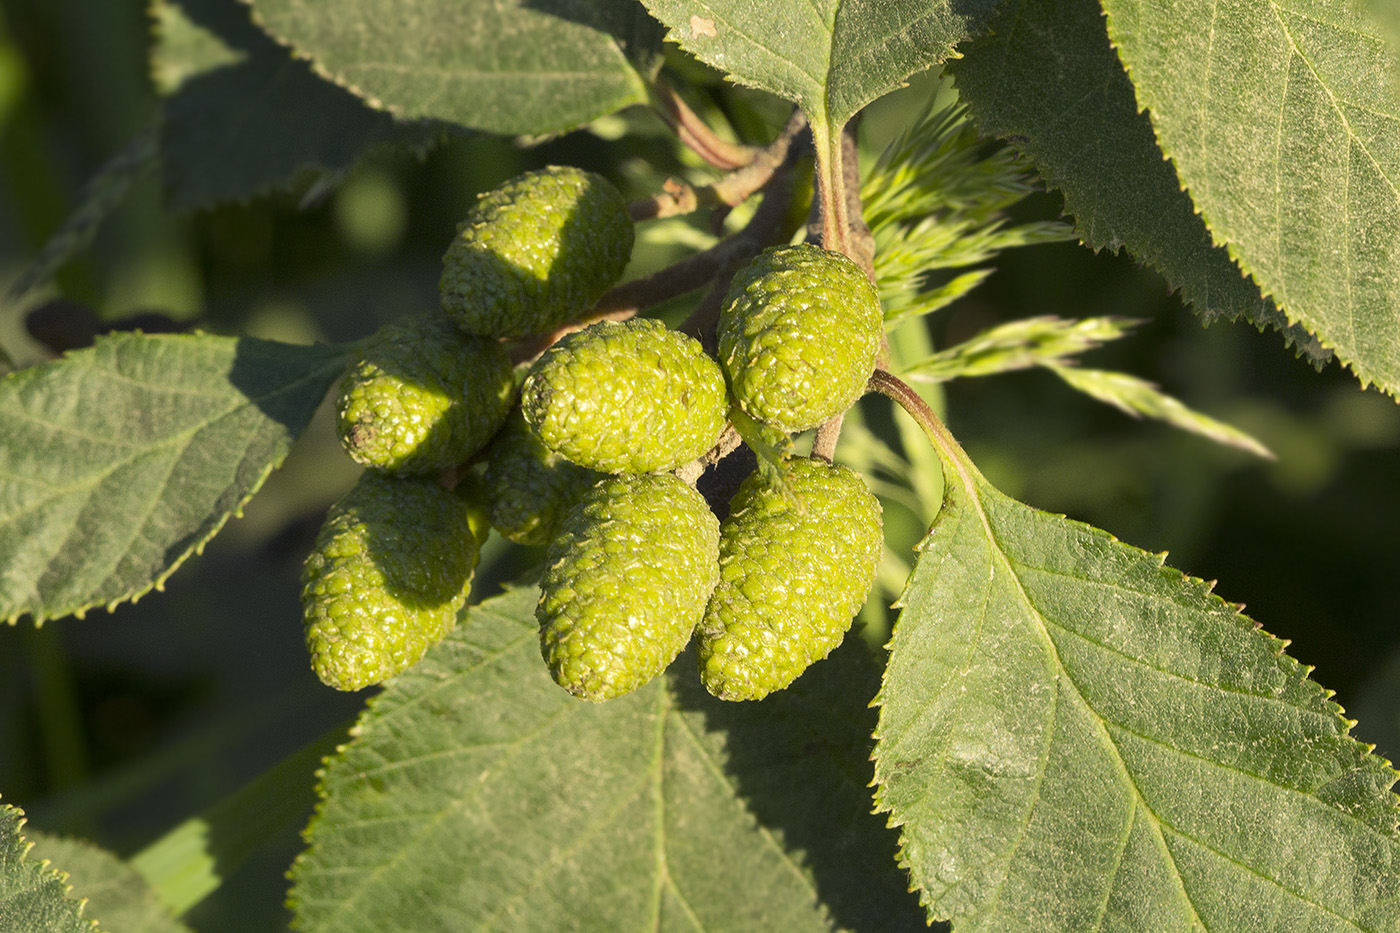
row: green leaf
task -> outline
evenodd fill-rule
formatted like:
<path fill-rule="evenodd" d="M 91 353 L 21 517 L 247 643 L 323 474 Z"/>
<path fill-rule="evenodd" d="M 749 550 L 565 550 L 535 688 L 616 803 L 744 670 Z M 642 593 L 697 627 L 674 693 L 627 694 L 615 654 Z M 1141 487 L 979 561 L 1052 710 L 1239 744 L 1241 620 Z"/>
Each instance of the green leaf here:
<path fill-rule="evenodd" d="M 418 0 L 410 8 L 391 0 L 362 0 L 352 3 L 307 3 L 300 0 L 251 0 L 257 18 L 271 33 L 313 61 L 316 70 L 378 107 L 405 118 L 433 118 L 502 134 L 539 134 L 566 131 L 629 105 L 648 101 L 648 86 L 642 75 L 658 65 L 659 30 L 634 0 Z"/>
<path fill-rule="evenodd" d="M 1400 929 L 1400 846 L 1393 769 L 1347 733 L 1351 724 L 1284 646 L 1197 581 L 1096 529 L 1024 506 L 995 491 L 958 449 L 949 464 L 945 505 L 924 543 L 904 597 L 882 690 L 875 754 L 879 804 L 901 828 L 902 856 L 934 917 L 953 918 L 958 933 L 1245 931 L 1392 931 Z"/>
<path fill-rule="evenodd" d="M 243 506 L 282 459 L 347 361 L 345 348 L 296 346 L 216 336 L 118 334 L 99 339 L 94 347 L 0 379 L 0 419 L 7 425 L 0 446 L 0 617 L 12 621 L 28 612 L 38 621 L 136 598 L 160 584 Z"/>
<path fill-rule="evenodd" d="M 600 930 L 829 930 L 832 926 L 883 931 L 925 930 L 923 915 L 894 864 L 894 837 L 870 812 L 868 744 L 874 718 L 867 706 L 878 676 L 857 643 L 838 651 L 783 693 L 758 703 L 724 704 L 703 692 L 689 652 L 664 676 L 629 696 L 594 705 L 576 699 L 552 683 L 541 659 L 534 589 L 518 589 L 467 611 L 458 627 L 418 665 L 390 681 L 353 731 L 354 739 L 323 770 L 321 809 L 308 830 L 309 848 L 293 866 L 291 902 L 302 931 Z"/>
<path fill-rule="evenodd" d="M 62 868 L 77 893 L 86 899 L 84 913 L 92 918 L 105 933 L 189 933 L 189 928 L 175 919 L 157 899 L 150 888 L 133 869 L 114 855 L 86 841 L 33 833 L 31 856 L 49 860 Z"/>
<path fill-rule="evenodd" d="M 68 886 L 61 874 L 29 855 L 31 847 L 22 834 L 24 822 L 22 811 L 0 802 L 0 933 L 93 933 L 97 928 L 93 922 L 82 918 L 82 903 L 68 897 Z"/>
<path fill-rule="evenodd" d="M 687 51 L 741 83 L 761 88 L 800 105 L 814 122 L 825 121 L 834 132 L 867 103 L 901 85 L 910 75 L 948 59 L 956 44 L 979 30 L 1001 0 L 885 0 L 876 4 L 859 0 L 780 0 L 763 4 L 747 0 L 645 0 L 649 10 L 669 28 L 668 37 Z"/>
<path fill-rule="evenodd" d="M 291 186 L 309 171 L 344 173 L 365 155 L 382 147 L 397 146 L 423 153 L 452 129 L 434 121 L 405 121 L 371 108 L 350 92 L 314 74 L 309 64 L 296 59 L 253 24 L 248 6 L 238 0 L 155 0 L 151 12 L 157 23 L 157 40 L 152 49 L 152 71 L 166 96 L 160 135 L 163 173 L 168 202 L 178 210 L 195 209 L 226 201 L 242 200 Z"/>
<path fill-rule="evenodd" d="M 235 0 L 150 0 L 149 11 L 153 36 L 149 55 L 151 76 L 156 89 L 163 96 L 173 95 L 189 78 L 223 67 L 236 65 L 247 60 L 260 43 L 275 45 L 253 25 L 247 6 Z"/>
<path fill-rule="evenodd" d="M 1128 249 L 1136 258 L 1155 267 L 1207 323 L 1219 317 L 1243 318 L 1261 329 L 1267 325 L 1284 330 L 1287 342 L 1318 361 L 1330 356 L 1302 328 L 1294 326 L 1240 271 L 1224 248 L 1214 245 L 1203 221 L 1156 144 L 1149 119 L 1137 109 L 1132 87 L 1108 42 L 1100 8 L 1094 0 L 1007 0 L 986 36 L 962 46 L 963 58 L 948 63 L 961 96 L 984 131 L 1005 138 L 1033 161 L 1047 185 L 1061 191 L 1082 241 L 1094 249 Z"/>
<path fill-rule="evenodd" d="M 1344 0 L 1297 0 L 1243 3 L 1223 11 L 1213 4 L 1145 4 L 1127 0 L 1104 0 L 1109 33 L 1133 81 L 1139 105 L 1149 109 L 1161 149 L 1168 155 L 1214 236 L 1278 304 L 1320 338 L 1362 380 L 1400 398 L 1400 169 L 1400 84 L 1388 46 L 1360 4 Z"/>
<path fill-rule="evenodd" d="M 313 802 L 312 773 L 345 737 L 348 722 L 331 729 L 289 755 L 237 790 L 176 826 L 129 858 L 129 864 L 161 904 L 181 916 L 216 890 L 271 839 L 302 827 Z"/>

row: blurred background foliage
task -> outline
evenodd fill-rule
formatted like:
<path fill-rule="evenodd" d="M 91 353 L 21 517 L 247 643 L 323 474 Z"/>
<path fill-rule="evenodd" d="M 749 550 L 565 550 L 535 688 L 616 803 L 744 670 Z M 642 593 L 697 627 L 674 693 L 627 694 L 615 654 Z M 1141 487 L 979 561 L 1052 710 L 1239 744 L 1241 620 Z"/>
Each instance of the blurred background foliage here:
<path fill-rule="evenodd" d="M 1172 566 L 1221 583 L 1217 591 L 1282 638 L 1360 722 L 1356 731 L 1392 759 L 1400 753 L 1400 409 L 1331 364 L 1319 373 L 1284 349 L 1281 338 L 1229 323 L 1204 329 L 1156 277 L 1130 259 L 1063 244 L 1011 251 L 984 285 L 930 319 L 932 344 L 944 348 L 1004 321 L 1037 315 L 1130 317 L 1144 321 L 1132 337 L 1091 353 L 1085 363 L 1146 376 L 1194 407 L 1250 431 L 1278 455 L 1272 463 L 1097 405 L 1043 370 L 951 383 L 945 390 L 949 424 L 994 485 L 1028 503 L 1095 524 L 1140 548 L 1169 551 Z M 0 794 L 28 810 L 33 828 L 88 837 L 124 855 L 133 853 L 317 736 L 349 720 L 363 701 L 320 687 L 308 669 L 301 638 L 298 572 L 326 507 L 352 485 L 356 470 L 339 449 L 325 408 L 249 508 L 159 593 L 108 614 L 0 629 Z M 486 136 L 454 135 L 421 159 L 382 152 L 342 178 L 308 176 L 284 193 L 185 215 L 166 212 L 156 172 L 140 180 L 82 257 L 62 268 L 53 284 L 0 306 L 0 345 L 15 366 L 32 365 L 49 353 L 26 329 L 26 315 L 53 298 L 76 302 L 105 323 L 156 311 L 180 325 L 295 342 L 351 340 L 435 301 L 440 253 L 477 193 L 522 170 L 559 160 L 607 171 L 633 196 L 653 192 L 667 175 L 694 172 L 647 114 L 626 114 L 529 149 Z M 0 287 L 9 288 L 76 205 L 84 181 L 159 117 L 145 56 L 150 28 L 139 0 L 3 0 L 0 4 Z M 189 916 L 198 930 L 274 929 L 285 923 L 280 876 L 295 852 L 311 800 L 311 778 L 253 858 Z M 684 74 L 703 85 L 696 102 L 758 138 L 783 119 L 783 108 L 689 68 Z M 707 239 L 703 224 L 681 221 L 643 231 L 633 267 L 650 271 Z M 872 154 L 923 105 L 931 79 L 873 106 L 863 126 Z M 483 594 L 540 557 L 494 543 L 479 576 Z M 922 530 L 922 519 L 891 505 L 891 548 L 905 555 Z M 898 446 L 888 403 L 862 402 L 865 423 Z M 1021 219 L 1058 217 L 1058 199 L 1049 194 L 1032 197 L 1017 210 Z M 885 622 L 879 606 L 865 617 L 878 644 Z"/>

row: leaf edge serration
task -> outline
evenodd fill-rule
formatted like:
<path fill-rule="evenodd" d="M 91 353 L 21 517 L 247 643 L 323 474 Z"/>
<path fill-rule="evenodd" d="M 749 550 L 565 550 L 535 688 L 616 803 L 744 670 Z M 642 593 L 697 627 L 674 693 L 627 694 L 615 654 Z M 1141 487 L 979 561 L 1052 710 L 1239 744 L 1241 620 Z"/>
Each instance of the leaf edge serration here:
<path fill-rule="evenodd" d="M 1352 820 L 1387 839 L 1400 854 L 1400 797 L 1392 791 L 1400 773 L 1388 759 L 1374 754 L 1375 746 L 1349 734 L 1355 723 L 1332 698 L 1335 693 L 1310 678 L 1314 668 L 1286 653 L 1289 642 L 1264 630 L 1261 623 L 1245 615 L 1243 604 L 1229 602 L 1214 592 L 1215 582 L 1195 577 L 1166 564 L 1167 552 L 1150 552 L 1126 543 L 1109 532 L 1059 514 L 1037 510 L 996 490 L 968 464 L 951 465 L 942 505 L 930 529 L 915 547 L 921 555 L 936 534 L 961 508 L 974 514 L 959 519 L 979 521 L 988 533 L 989 548 L 1008 562 L 985 517 L 983 496 L 998 496 L 1010 505 L 1066 525 L 1138 561 L 1150 562 L 1152 573 L 1185 588 L 1181 595 L 1214 617 L 1232 624 L 1243 637 L 1256 640 L 1267 654 L 1286 663 L 1290 684 L 1305 691 L 1297 703 L 1280 696 L 1270 697 L 1262 692 L 1252 695 L 1259 699 L 1271 699 L 1299 711 L 1325 716 L 1336 730 L 1328 735 L 1326 759 L 1337 765 L 1337 774 L 1311 791 L 1288 787 L 1345 819 Z M 886 826 L 901 831 L 896 861 L 909 874 L 911 891 L 916 891 L 930 921 L 958 919 L 951 912 L 938 913 L 936 901 L 916 877 L 916 866 L 908 851 L 903 827 L 916 817 L 892 802 L 889 787 L 898 770 L 881 755 L 882 744 L 888 737 L 884 709 L 890 689 L 890 663 L 882 671 L 880 687 L 870 705 L 882 710 L 872 737 L 874 814 L 886 814 Z M 1338 785 L 1355 789 L 1357 782 L 1345 783 L 1347 777 L 1362 777 L 1373 797 L 1347 802 L 1321 793 Z M 1057 655 L 1056 679 L 1066 679 L 1083 701 L 1083 695 Z M 904 615 L 902 611 L 885 646 L 892 659 Z M 916 575 L 912 573 L 894 607 L 906 610 L 905 598 Z M 958 503 L 958 495 L 969 496 L 976 485 L 975 504 Z M 1099 725 L 1106 723 L 1092 706 L 1084 701 Z M 1114 754 L 1121 766 L 1125 765 L 1115 743 Z M 1160 820 L 1153 814 L 1154 825 L 1160 828 Z"/>
<path fill-rule="evenodd" d="M 27 822 L 23 810 L 0 799 L 0 847 L 9 847 L 17 857 L 13 865 L 20 871 L 29 871 L 42 887 L 57 885 L 63 890 L 59 900 L 69 911 L 69 916 L 64 918 L 68 923 L 85 925 L 87 929 L 97 933 L 100 927 L 96 919 L 83 917 L 88 898 L 75 899 L 71 896 L 74 892 L 67 873 L 55 868 L 46 858 L 36 861 L 28 856 L 35 844 L 24 837 L 23 828 Z M 0 862 L 7 861 L 0 852 Z"/>
<path fill-rule="evenodd" d="M 1135 68 L 1125 56 L 1122 43 L 1113 36 L 1113 23 L 1117 17 L 1104 8 L 1104 17 L 1108 31 L 1109 43 L 1131 84 L 1139 115 L 1144 116 L 1151 126 L 1154 140 L 1163 159 L 1171 164 L 1181 192 L 1189 198 L 1193 210 L 1203 223 L 1212 243 L 1224 250 L 1245 279 L 1257 289 L 1264 300 L 1272 305 L 1288 321 L 1289 329 L 1280 328 L 1286 342 L 1293 346 L 1300 356 L 1307 350 L 1302 341 L 1290 336 L 1292 329 L 1301 329 L 1334 358 L 1357 379 L 1362 390 L 1373 387 L 1400 403 L 1400 379 L 1391 382 L 1372 374 L 1371 369 L 1352 356 L 1344 356 L 1336 342 L 1324 336 L 1314 324 L 1290 306 L 1277 299 L 1278 288 L 1267 287 L 1252 270 L 1241 250 L 1241 243 L 1234 239 L 1223 239 L 1210 219 L 1207 209 L 1200 204 L 1193 193 L 1191 184 L 1181 177 L 1181 166 L 1164 140 L 1157 120 L 1153 118 L 1153 109 L 1140 91 L 1141 85 L 1135 76 Z"/>
<path fill-rule="evenodd" d="M 214 520 L 204 534 L 188 543 L 154 576 L 142 585 L 112 599 L 81 600 L 36 611 L 37 605 L 25 605 L 2 618 L 6 625 L 13 626 L 26 616 L 30 616 L 36 629 L 46 622 L 70 616 L 82 620 L 88 611 L 101 608 L 110 613 L 127 602 L 134 604 L 152 591 L 162 592 L 167 581 L 191 557 L 201 554 L 208 543 L 233 518 L 241 517 L 243 508 L 255 496 L 267 479 L 284 461 L 293 442 L 310 420 L 314 405 L 299 428 L 287 436 L 285 450 L 264 465 L 250 481 L 246 493 Z M 226 339 L 235 343 L 278 344 L 245 336 L 227 338 L 199 331 L 173 334 L 146 334 L 136 331 L 99 335 L 93 346 L 66 352 L 57 359 L 6 374 L 0 381 L 5 382 L 18 377 L 30 378 L 41 367 L 58 365 L 94 353 L 103 347 L 133 339 L 171 341 Z M 348 364 L 354 350 L 353 344 L 318 345 L 330 362 L 279 389 L 279 393 L 318 374 L 323 375 L 325 385 L 318 397 L 318 404 Z"/>
<path fill-rule="evenodd" d="M 1128 92 L 1134 96 L 1135 115 L 1148 124 L 1136 130 L 1149 132 L 1160 161 L 1170 166 L 1176 190 L 1185 196 L 1194 221 L 1200 223 L 1199 233 L 1210 250 L 1218 248 L 1243 283 L 1243 287 L 1257 297 L 1254 307 L 1212 307 L 1209 301 L 1212 269 L 1196 270 L 1187 265 L 1173 264 L 1157 244 L 1125 240 L 1118 234 L 1134 232 L 1121 226 L 1096 205 L 1102 196 L 1081 184 L 1037 128 L 1001 110 L 995 111 L 982 99 L 970 94 L 969 83 L 959 72 L 975 60 L 966 54 L 980 49 L 981 45 L 996 40 L 996 29 L 975 39 L 973 48 L 965 48 L 952 72 L 952 79 L 980 130 L 1006 142 L 1033 165 L 1047 189 L 1056 191 L 1065 199 L 1062 214 L 1073 218 L 1073 230 L 1081 243 L 1095 252 L 1107 251 L 1111 255 L 1127 254 L 1162 277 L 1170 293 L 1178 295 L 1205 326 L 1221 319 L 1246 322 L 1261 333 L 1276 329 L 1287 347 L 1318 370 L 1333 358 L 1333 352 L 1260 289 L 1259 285 L 1240 265 L 1225 247 L 1217 245 L 1199 210 L 1177 176 L 1174 163 L 1161 150 L 1149 117 L 1137 106 L 1134 90 L 1105 32 L 1103 50 L 1111 59 Z M 1104 89 L 1109 93 L 1122 92 L 1121 87 Z M 1095 16 L 1103 18 L 1094 2 Z M 1006 57 L 1006 49 L 1000 49 L 1002 59 Z"/>
<path fill-rule="evenodd" d="M 307 870 L 307 864 L 314 850 L 314 838 L 330 801 L 332 788 L 326 784 L 332 770 L 342 761 L 346 752 L 372 729 L 383 727 L 384 722 L 402 702 L 393 685 L 415 678 L 440 679 L 439 673 L 425 673 L 422 663 L 398 672 L 383 683 L 382 689 L 370 695 L 346 732 L 344 741 L 338 742 L 330 752 L 323 756 L 314 773 L 314 803 L 311 815 L 300 832 L 304 847 L 294 858 L 283 876 L 291 882 L 282 903 L 292 914 L 291 929 L 302 929 L 297 882 L 299 874 Z M 497 604 L 523 601 L 525 614 L 534 622 L 532 611 L 537 598 L 537 587 L 532 583 L 508 583 L 503 584 L 500 593 L 473 605 L 470 601 L 459 609 L 454 631 L 461 630 L 464 615 L 471 613 L 494 612 Z M 538 644 L 538 626 L 521 626 L 518 634 L 498 653 L 503 654 L 522 642 Z M 377 710 L 387 702 L 390 712 L 382 717 Z M 430 660 L 439 646 L 433 646 L 423 659 Z"/>
<path fill-rule="evenodd" d="M 574 122 L 557 123 L 526 130 L 512 130 L 497 126 L 475 125 L 435 117 L 407 115 L 402 108 L 389 104 L 350 81 L 343 78 L 324 65 L 317 56 L 305 51 L 270 28 L 258 10 L 256 0 L 236 0 L 250 9 L 250 17 L 254 25 L 288 53 L 292 58 L 305 62 L 314 75 L 351 94 L 369 109 L 387 114 L 402 122 L 428 121 L 482 132 L 544 139 L 574 131 L 627 107 L 644 103 L 647 97 L 647 85 L 634 62 L 617 46 L 617 52 L 633 79 L 635 99 Z"/>

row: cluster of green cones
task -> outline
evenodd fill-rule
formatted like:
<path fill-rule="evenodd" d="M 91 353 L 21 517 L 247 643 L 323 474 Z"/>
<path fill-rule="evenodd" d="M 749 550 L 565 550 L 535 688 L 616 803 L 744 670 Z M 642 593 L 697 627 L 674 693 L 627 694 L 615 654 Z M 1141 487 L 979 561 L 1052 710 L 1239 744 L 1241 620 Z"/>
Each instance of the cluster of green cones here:
<path fill-rule="evenodd" d="M 882 320 L 878 296 L 863 272 L 845 257 L 806 245 L 770 248 L 734 277 L 717 324 L 718 361 L 694 337 L 647 318 L 598 322 L 573 330 L 626 268 L 634 237 L 626 203 L 609 181 L 575 168 L 551 168 L 519 176 L 481 199 L 444 255 L 440 310 L 395 322 L 371 338 L 342 381 L 337 404 L 339 435 L 348 454 L 367 469 L 354 489 L 332 509 L 304 568 L 306 640 L 317 675 L 330 686 L 350 691 L 381 682 L 415 662 L 451 628 L 466 600 L 481 546 L 491 527 L 515 543 L 548 546 L 538 608 L 542 655 L 554 680 L 576 696 L 597 702 L 629 693 L 659 675 L 695 637 L 702 680 L 713 694 L 727 700 L 758 699 L 786 686 L 840 643 L 873 583 L 883 548 L 880 505 L 857 473 L 821 459 L 765 455 L 774 467 L 753 473 L 730 499 L 725 521 L 678 471 L 714 454 L 733 423 L 788 437 L 840 415 L 864 392 L 880 343 Z M 568 332 L 528 366 L 512 361 L 512 343 Z"/>

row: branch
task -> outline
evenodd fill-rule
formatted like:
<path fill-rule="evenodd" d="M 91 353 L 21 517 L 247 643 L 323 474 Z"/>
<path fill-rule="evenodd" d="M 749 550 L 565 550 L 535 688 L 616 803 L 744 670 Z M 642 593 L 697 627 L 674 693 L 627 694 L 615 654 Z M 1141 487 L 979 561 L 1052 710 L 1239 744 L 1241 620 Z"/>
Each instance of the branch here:
<path fill-rule="evenodd" d="M 685 102 L 664 78 L 658 76 L 652 83 L 655 111 L 673 130 L 685 145 L 714 167 L 727 170 L 740 168 L 752 162 L 757 152 L 753 147 L 732 143 L 718 136 Z"/>
<path fill-rule="evenodd" d="M 838 132 L 833 140 L 829 125 L 823 124 L 813 126 L 814 147 L 816 152 L 816 164 L 817 200 L 820 206 L 821 244 L 824 249 L 851 256 L 847 215 L 846 173 L 843 167 L 844 157 L 844 134 Z"/>
<path fill-rule="evenodd" d="M 806 118 L 799 110 L 793 116 L 775 140 L 766 147 L 756 150 L 748 163 L 709 185 L 693 187 L 675 179 L 667 179 L 662 192 L 652 197 L 632 202 L 628 211 L 634 222 L 680 215 L 709 207 L 736 207 L 769 184 L 778 170 L 785 164 L 794 144 L 807 128 Z"/>

